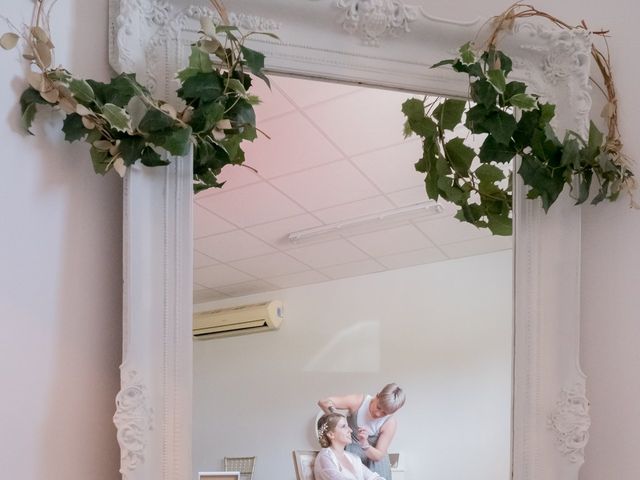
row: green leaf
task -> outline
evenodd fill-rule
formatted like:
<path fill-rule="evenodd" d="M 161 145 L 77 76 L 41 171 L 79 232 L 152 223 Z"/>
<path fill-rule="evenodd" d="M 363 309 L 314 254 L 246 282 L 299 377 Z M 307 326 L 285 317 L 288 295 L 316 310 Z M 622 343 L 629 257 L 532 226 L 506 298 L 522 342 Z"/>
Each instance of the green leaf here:
<path fill-rule="evenodd" d="M 181 156 L 188 154 L 191 146 L 190 139 L 192 131 L 191 127 L 174 128 L 151 133 L 148 138 L 148 142 L 166 150 L 172 155 Z"/>
<path fill-rule="evenodd" d="M 227 116 L 231 121 L 234 128 L 240 128 L 245 125 L 250 125 L 255 127 L 256 123 L 255 110 L 254 112 L 253 106 L 243 99 L 238 99 L 233 106 L 227 113 Z"/>
<path fill-rule="evenodd" d="M 498 93 L 502 94 L 505 92 L 506 84 L 506 79 L 503 71 L 498 69 L 492 69 L 487 72 L 487 78 L 489 82 L 495 89 Z"/>
<path fill-rule="evenodd" d="M 489 133 L 485 126 L 486 121 L 487 117 L 491 114 L 492 110 L 488 109 L 488 108 L 481 104 L 477 104 L 469 109 L 466 115 L 465 126 L 473 133 L 479 134 L 484 133 Z"/>
<path fill-rule="evenodd" d="M 217 99 L 223 94 L 223 85 L 222 78 L 214 72 L 205 73 L 199 72 L 185 80 L 181 87 L 177 92 L 179 97 L 190 103 L 195 102 L 209 102 Z"/>
<path fill-rule="evenodd" d="M 587 170 L 582 174 L 581 179 L 579 185 L 579 192 L 577 200 L 575 205 L 579 205 L 585 202 L 588 198 L 590 192 L 591 184 L 593 173 L 591 170 Z"/>
<path fill-rule="evenodd" d="M 194 71 L 205 73 L 213 72 L 213 63 L 208 53 L 206 53 L 199 49 L 196 45 L 192 45 L 191 48 L 191 55 L 190 53 L 188 68 Z"/>
<path fill-rule="evenodd" d="M 34 135 L 30 130 L 30 128 L 37 112 L 36 104 L 48 104 L 41 96 L 39 92 L 31 87 L 28 87 L 21 95 L 19 102 L 21 109 L 21 122 L 24 129 L 31 135 Z"/>
<path fill-rule="evenodd" d="M 524 94 L 526 90 L 526 84 L 522 82 L 515 81 L 511 81 L 506 84 L 504 95 L 507 100 L 516 95 L 520 94 Z"/>
<path fill-rule="evenodd" d="M 476 57 L 474 52 L 472 49 L 472 45 L 470 41 L 461 46 L 459 50 L 459 54 L 458 58 L 463 65 L 470 65 L 476 63 Z"/>
<path fill-rule="evenodd" d="M 69 82 L 69 89 L 76 100 L 82 103 L 89 103 L 95 101 L 95 94 L 93 90 L 87 81 L 74 79 Z"/>
<path fill-rule="evenodd" d="M 466 101 L 463 100 L 447 99 L 437 107 L 433 112 L 432 117 L 436 119 L 441 129 L 452 130 L 461 123 L 461 118 L 466 106 Z"/>
<path fill-rule="evenodd" d="M 487 133 L 495 138 L 496 141 L 503 144 L 509 144 L 512 136 L 516 129 L 517 124 L 513 116 L 505 112 L 499 110 L 490 113 L 483 122 L 483 126 Z"/>
<path fill-rule="evenodd" d="M 484 141 L 481 147 L 478 155 L 481 163 L 487 163 L 491 162 L 502 163 L 506 163 L 512 160 L 516 153 L 516 151 L 512 143 L 506 144 L 497 142 L 494 137 L 489 135 Z"/>
<path fill-rule="evenodd" d="M 537 107 L 537 101 L 534 97 L 524 93 L 520 93 L 512 96 L 508 99 L 508 103 L 513 106 L 520 109 L 525 111 L 532 110 Z"/>
<path fill-rule="evenodd" d="M 555 115 L 555 105 L 549 104 L 539 104 L 540 114 L 539 120 L 541 128 L 548 124 L 549 124 L 552 119 Z"/>
<path fill-rule="evenodd" d="M 526 155 L 522 157 L 522 162 L 518 172 L 525 184 L 532 188 L 527 194 L 528 198 L 532 198 L 541 197 L 543 209 L 547 212 L 549 208 L 555 201 L 562 191 L 564 187 L 564 181 L 561 175 L 554 174 L 554 171 L 548 168 L 537 158 L 531 155 Z"/>
<path fill-rule="evenodd" d="M 243 57 L 247 64 L 251 72 L 259 78 L 261 78 L 270 88 L 270 82 L 266 75 L 263 72 L 265 56 L 261 53 L 243 46 L 240 46 Z"/>
<path fill-rule="evenodd" d="M 141 158 L 142 152 L 146 145 L 145 139 L 140 136 L 128 136 L 120 140 L 119 149 L 124 162 L 128 166 L 132 165 Z"/>
<path fill-rule="evenodd" d="M 85 80 L 94 92 L 96 101 L 100 104 L 105 104 L 110 103 L 124 108 L 129 102 L 133 96 L 144 94 L 149 94 L 148 90 L 137 82 L 135 78 L 135 74 L 127 74 L 123 73 L 113 78 L 110 83 L 106 84 L 92 80 Z"/>
<path fill-rule="evenodd" d="M 407 132 L 407 131 L 416 133 L 416 134 L 426 138 L 435 136 L 437 132 L 437 128 L 434 122 L 429 118 L 425 116 L 424 104 L 421 100 L 413 98 L 405 101 L 402 105 L 402 110 L 407 118 L 407 121 L 405 125 L 405 137 Z"/>
<path fill-rule="evenodd" d="M 138 126 L 139 131 L 149 133 L 164 130 L 175 124 L 176 122 L 173 118 L 160 110 L 156 108 L 151 108 L 145 113 Z"/>
<path fill-rule="evenodd" d="M 111 168 L 113 164 L 113 159 L 110 155 L 108 151 L 103 151 L 96 148 L 92 146 L 90 149 L 90 154 L 92 161 L 93 166 L 95 173 L 102 175 L 106 174 Z"/>
<path fill-rule="evenodd" d="M 227 80 L 227 88 L 232 91 L 239 93 L 242 96 L 246 96 L 247 93 L 245 87 L 241 81 L 237 79 L 233 78 Z"/>
<path fill-rule="evenodd" d="M 492 184 L 505 179 L 504 173 L 501 169 L 496 166 L 488 164 L 484 164 L 475 169 L 475 174 L 481 182 L 491 183 Z"/>
<path fill-rule="evenodd" d="M 161 166 L 165 166 L 171 163 L 167 160 L 164 160 L 157 152 L 150 147 L 146 147 L 142 150 L 141 159 L 141 163 L 146 166 L 150 167 Z"/>
<path fill-rule="evenodd" d="M 223 118 L 224 110 L 224 106 L 217 102 L 208 102 L 200 105 L 195 109 L 189 124 L 195 133 L 208 132 L 210 131 L 215 127 L 216 123 Z"/>
<path fill-rule="evenodd" d="M 568 166 L 573 168 L 577 170 L 580 166 L 580 146 L 575 138 L 567 137 L 563 145 L 562 154 L 560 164 L 563 166 Z"/>
<path fill-rule="evenodd" d="M 131 125 L 130 123 L 131 119 L 128 113 L 122 108 L 113 104 L 108 103 L 103 106 L 101 115 L 110 125 L 115 130 L 124 132 L 131 130 Z"/>
<path fill-rule="evenodd" d="M 444 147 L 446 155 L 456 172 L 463 177 L 467 176 L 473 159 L 475 158 L 475 151 L 471 148 L 464 144 L 463 139 L 459 138 L 454 138 L 446 143 Z"/>
<path fill-rule="evenodd" d="M 508 236 L 512 234 L 512 219 L 508 217 L 509 216 L 504 214 L 498 215 L 488 213 L 488 227 L 494 235 L 504 236 Z"/>
<path fill-rule="evenodd" d="M 438 62 L 434 64 L 430 67 L 431 69 L 446 65 L 450 65 L 454 64 L 455 60 L 456 59 L 447 59 Z"/>
<path fill-rule="evenodd" d="M 63 122 L 62 132 L 64 132 L 66 141 L 71 142 L 78 140 L 80 140 L 87 135 L 91 131 L 84 127 L 81 116 L 75 113 L 73 113 L 66 116 Z"/>
<path fill-rule="evenodd" d="M 471 87 L 470 94 L 471 98 L 475 103 L 480 104 L 486 107 L 493 107 L 496 103 L 497 93 L 493 86 L 485 79 L 481 78 L 471 83 Z"/>

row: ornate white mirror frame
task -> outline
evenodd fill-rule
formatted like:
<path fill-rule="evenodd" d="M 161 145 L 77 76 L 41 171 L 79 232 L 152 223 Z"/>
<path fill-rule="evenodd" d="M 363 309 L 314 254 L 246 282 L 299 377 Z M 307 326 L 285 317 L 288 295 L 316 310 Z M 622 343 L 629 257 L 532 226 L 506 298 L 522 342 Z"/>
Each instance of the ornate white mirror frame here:
<path fill-rule="evenodd" d="M 125 251 L 123 359 L 115 422 L 122 454 L 121 473 L 128 480 L 184 480 L 191 479 L 192 319 L 192 199 L 190 158 L 182 158 L 167 168 L 131 168 L 125 183 Z M 527 201 L 519 184 L 515 196 L 515 313 L 512 444 L 512 478 L 516 480 L 577 480 L 588 436 L 589 420 L 584 376 L 579 367 L 579 325 L 580 212 L 565 195 L 546 216 L 537 201 Z M 457 21 L 429 17 L 425 0 L 316 0 L 227 0 L 231 21 L 241 27 L 274 32 L 281 38 L 281 43 L 264 36 L 252 46 L 266 54 L 270 71 L 460 97 L 467 95 L 467 80 L 444 69 L 428 70 L 431 64 L 454 55 L 458 47 L 475 36 L 484 19 Z M 174 100 L 174 75 L 186 62 L 189 44 L 197 37 L 199 15 L 216 16 L 205 1 L 189 0 L 110 0 L 110 60 L 115 71 L 133 72 L 159 96 Z M 586 133 L 591 102 L 588 85 L 590 37 L 585 33 L 550 30 L 546 25 L 520 23 L 501 46 L 514 59 L 514 77 L 526 78 L 538 94 L 557 105 L 556 127 Z M 354 16 L 358 3 L 369 5 L 371 15 Z"/>

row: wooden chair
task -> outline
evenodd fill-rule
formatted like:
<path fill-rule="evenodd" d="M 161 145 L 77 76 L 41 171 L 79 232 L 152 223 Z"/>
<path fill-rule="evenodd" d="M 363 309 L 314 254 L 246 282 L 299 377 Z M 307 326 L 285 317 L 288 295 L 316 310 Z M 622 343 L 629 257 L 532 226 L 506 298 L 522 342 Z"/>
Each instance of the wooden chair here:
<path fill-rule="evenodd" d="M 315 459 L 319 451 L 311 450 L 294 450 L 292 453 L 296 476 L 296 480 L 315 480 L 313 470 Z"/>
<path fill-rule="evenodd" d="M 224 470 L 227 471 L 240 472 L 240 480 L 251 480 L 254 472 L 256 457 L 254 456 L 252 457 L 224 457 Z"/>

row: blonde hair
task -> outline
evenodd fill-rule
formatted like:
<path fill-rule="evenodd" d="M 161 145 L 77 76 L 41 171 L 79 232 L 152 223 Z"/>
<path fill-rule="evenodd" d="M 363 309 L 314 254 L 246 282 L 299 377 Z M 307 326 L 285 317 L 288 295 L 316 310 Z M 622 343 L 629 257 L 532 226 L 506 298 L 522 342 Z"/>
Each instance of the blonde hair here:
<path fill-rule="evenodd" d="M 337 413 L 329 413 L 324 415 L 319 419 L 317 423 L 318 435 L 318 440 L 320 444 L 323 448 L 327 448 L 331 445 L 331 441 L 328 436 L 328 433 L 332 432 L 336 427 L 341 418 L 345 418 L 343 414 Z"/>
<path fill-rule="evenodd" d="M 385 386 L 377 395 L 379 406 L 388 414 L 394 413 L 404 405 L 406 398 L 404 391 L 395 383 L 390 383 Z"/>

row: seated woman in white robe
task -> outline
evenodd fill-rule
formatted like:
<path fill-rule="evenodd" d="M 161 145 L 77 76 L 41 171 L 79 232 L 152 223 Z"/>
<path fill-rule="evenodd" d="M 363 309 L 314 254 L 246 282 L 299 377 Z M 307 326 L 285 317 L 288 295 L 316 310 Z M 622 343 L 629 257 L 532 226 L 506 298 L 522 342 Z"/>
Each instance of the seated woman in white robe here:
<path fill-rule="evenodd" d="M 352 442 L 351 430 L 345 417 L 338 413 L 329 413 L 321 417 L 318 421 L 318 438 L 322 448 L 316 458 L 314 466 L 314 472 L 315 480 L 385 480 L 377 474 L 369 470 L 356 455 L 345 451 L 346 445 Z"/>

